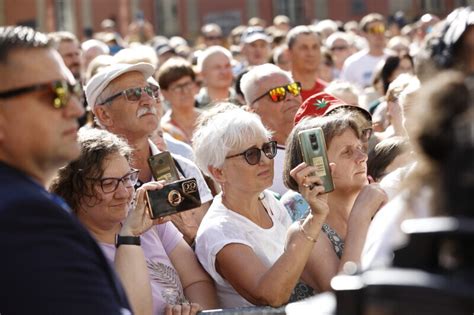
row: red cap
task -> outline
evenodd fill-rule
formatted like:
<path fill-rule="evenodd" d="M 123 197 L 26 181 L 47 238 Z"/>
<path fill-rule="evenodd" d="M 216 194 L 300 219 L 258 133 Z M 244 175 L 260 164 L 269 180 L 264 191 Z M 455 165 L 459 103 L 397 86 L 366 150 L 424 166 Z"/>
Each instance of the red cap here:
<path fill-rule="evenodd" d="M 341 107 L 345 107 L 349 109 L 354 109 L 359 110 L 371 123 L 372 119 L 370 113 L 364 109 L 358 106 L 348 104 L 340 99 L 326 92 L 321 92 L 313 95 L 304 101 L 298 110 L 295 115 L 294 120 L 295 125 L 301 120 L 306 117 L 312 117 L 324 116 L 328 114 L 337 108 Z"/>

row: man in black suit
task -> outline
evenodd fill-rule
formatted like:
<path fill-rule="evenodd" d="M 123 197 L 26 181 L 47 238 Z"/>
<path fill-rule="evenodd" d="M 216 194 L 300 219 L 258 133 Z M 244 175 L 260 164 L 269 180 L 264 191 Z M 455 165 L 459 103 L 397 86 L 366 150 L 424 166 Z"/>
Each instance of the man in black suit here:
<path fill-rule="evenodd" d="M 48 193 L 45 187 L 59 167 L 78 157 L 80 148 L 76 140 L 78 125 L 77 120 L 84 111 L 77 97 L 81 93 L 80 87 L 44 34 L 27 27 L 0 27 L 0 178 L 2 182 L 0 190 L 0 314 L 132 314 L 128 301 L 122 287 L 95 241 L 69 212 L 69 207 L 58 197 Z M 120 246 L 121 252 L 133 251 L 133 246 Z"/>

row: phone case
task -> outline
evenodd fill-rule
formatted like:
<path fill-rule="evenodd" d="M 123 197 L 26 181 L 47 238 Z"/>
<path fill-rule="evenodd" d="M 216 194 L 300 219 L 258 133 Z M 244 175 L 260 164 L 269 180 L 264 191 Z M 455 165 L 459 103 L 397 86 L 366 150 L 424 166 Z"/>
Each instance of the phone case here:
<path fill-rule="evenodd" d="M 178 180 L 179 176 L 173 159 L 169 151 L 164 151 L 160 153 L 149 157 L 148 162 L 153 176 L 156 181 L 160 180 L 164 180 L 167 182 L 172 182 Z"/>
<path fill-rule="evenodd" d="M 196 208 L 201 205 L 201 201 L 196 179 L 194 178 L 188 178 L 170 183 L 166 185 L 160 190 L 150 190 L 146 191 L 146 195 L 150 217 L 154 219 L 179 212 Z"/>
<path fill-rule="evenodd" d="M 326 193 L 334 190 L 334 186 L 329 165 L 325 140 L 323 130 L 319 127 L 302 131 L 298 133 L 303 159 L 306 163 L 306 164 L 316 166 L 317 170 L 316 173 L 321 179 Z"/>

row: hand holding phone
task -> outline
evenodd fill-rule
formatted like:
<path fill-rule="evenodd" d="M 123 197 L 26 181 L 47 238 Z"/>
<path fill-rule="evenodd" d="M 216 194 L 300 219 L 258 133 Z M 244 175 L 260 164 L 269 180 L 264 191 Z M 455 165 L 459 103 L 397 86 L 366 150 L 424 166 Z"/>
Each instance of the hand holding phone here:
<path fill-rule="evenodd" d="M 177 181 L 179 177 L 174 161 L 169 151 L 164 151 L 160 153 L 152 156 L 148 158 L 148 163 L 150 167 L 153 176 L 156 181 L 163 180 L 168 183 L 170 182 Z"/>
<path fill-rule="evenodd" d="M 146 199 L 151 219 L 155 219 L 176 213 L 196 208 L 201 205 L 201 201 L 196 179 L 194 178 L 187 178 L 167 184 L 160 190 L 146 190 Z"/>
<path fill-rule="evenodd" d="M 301 131 L 298 134 L 303 159 L 307 165 L 311 165 L 317 167 L 316 174 L 319 176 L 323 183 L 324 190 L 325 194 L 334 190 L 334 186 L 327 156 L 327 150 L 323 130 L 319 127 L 310 129 Z"/>

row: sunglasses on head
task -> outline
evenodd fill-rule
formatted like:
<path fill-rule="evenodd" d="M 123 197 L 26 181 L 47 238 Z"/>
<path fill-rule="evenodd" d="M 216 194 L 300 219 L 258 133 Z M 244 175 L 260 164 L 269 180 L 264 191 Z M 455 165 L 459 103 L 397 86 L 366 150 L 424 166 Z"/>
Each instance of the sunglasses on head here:
<path fill-rule="evenodd" d="M 368 33 L 373 34 L 384 34 L 385 32 L 385 26 L 382 24 L 378 24 L 380 25 L 374 25 L 368 28 Z"/>
<path fill-rule="evenodd" d="M 262 95 L 256 98 L 252 103 L 252 104 L 259 100 L 268 95 L 270 98 L 272 102 L 279 102 L 285 100 L 286 96 L 287 91 L 288 92 L 294 96 L 296 96 L 300 95 L 301 89 L 301 84 L 298 82 L 294 82 L 283 86 L 273 88 L 268 91 Z"/>
<path fill-rule="evenodd" d="M 158 99 L 160 94 L 159 87 L 158 87 L 154 85 L 150 85 L 145 87 L 140 87 L 130 88 L 117 93 L 113 95 L 106 99 L 103 103 L 104 104 L 111 102 L 115 99 L 123 95 L 127 101 L 139 101 L 144 93 L 145 93 L 149 96 L 155 99 Z"/>
<path fill-rule="evenodd" d="M 0 98 L 9 98 L 17 96 L 22 94 L 45 90 L 50 90 L 54 97 L 52 104 L 54 108 L 59 109 L 65 107 L 68 103 L 72 96 L 74 96 L 80 99 L 83 97 L 83 92 L 81 83 L 70 84 L 67 80 L 60 80 L 56 81 L 33 85 L 2 92 L 0 92 Z"/>
<path fill-rule="evenodd" d="M 243 155 L 246 161 L 249 165 L 255 165 L 259 163 L 261 159 L 261 152 L 263 152 L 265 156 L 269 159 L 273 159 L 276 156 L 277 152 L 277 142 L 275 141 L 271 141 L 264 143 L 261 148 L 253 147 L 248 149 L 241 153 L 233 155 L 226 157 L 226 159 L 227 159 Z"/>

